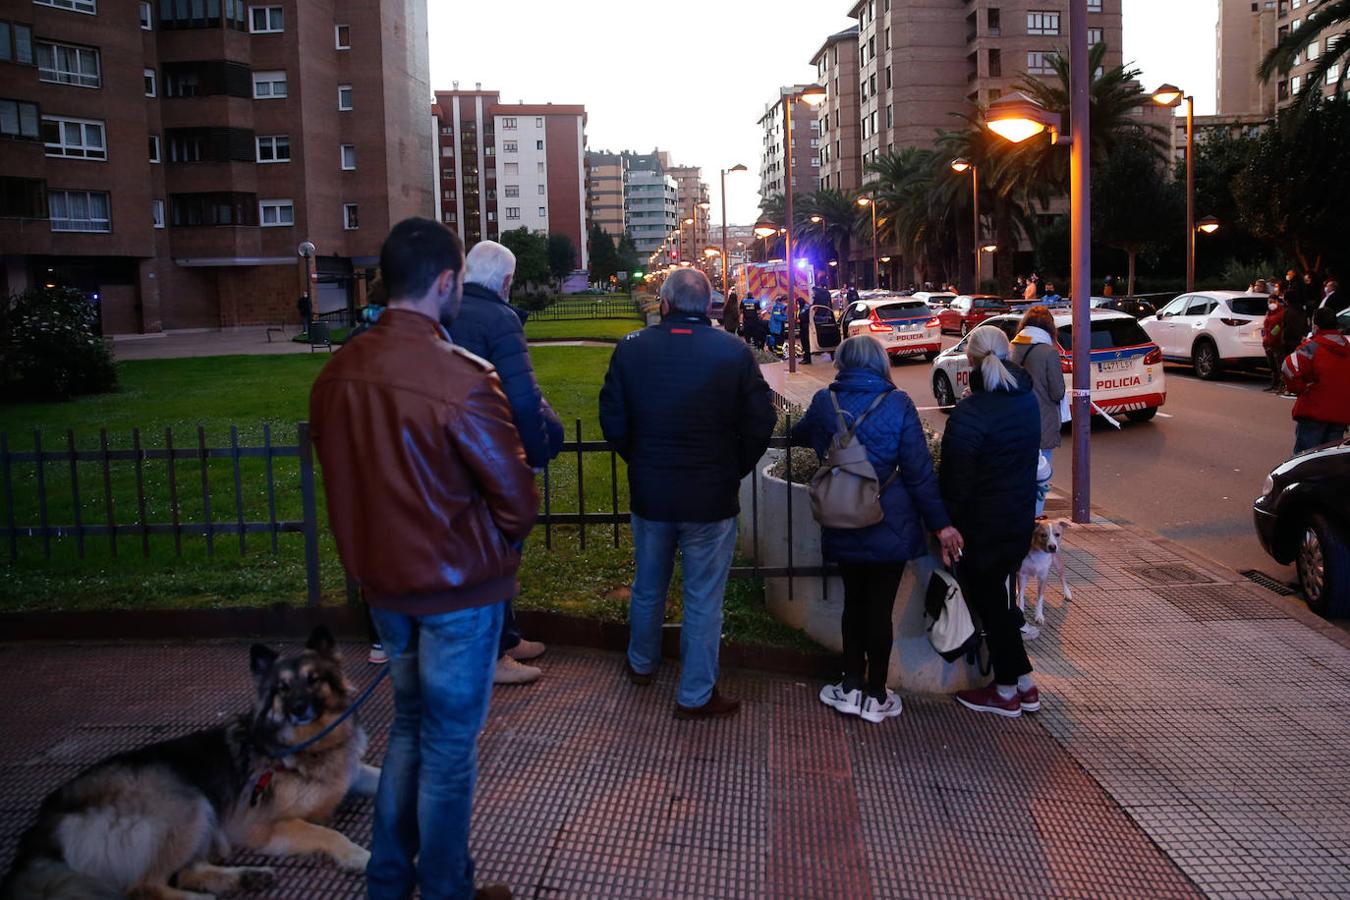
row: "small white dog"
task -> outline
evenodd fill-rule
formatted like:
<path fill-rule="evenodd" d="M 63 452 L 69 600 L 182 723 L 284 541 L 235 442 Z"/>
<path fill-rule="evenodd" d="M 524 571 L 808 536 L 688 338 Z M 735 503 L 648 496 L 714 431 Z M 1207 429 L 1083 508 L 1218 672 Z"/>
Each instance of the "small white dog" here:
<path fill-rule="evenodd" d="M 1019 609 L 1025 612 L 1025 590 L 1028 580 L 1034 576 L 1037 580 L 1037 593 L 1035 610 L 1033 618 L 1038 625 L 1045 621 L 1043 612 L 1045 589 L 1052 566 L 1058 571 L 1064 601 L 1071 601 L 1071 592 L 1066 578 L 1060 551 L 1063 541 L 1063 532 L 1070 522 L 1060 519 L 1043 519 L 1036 522 L 1031 549 L 1021 565 L 1018 576 L 1016 601 Z"/>

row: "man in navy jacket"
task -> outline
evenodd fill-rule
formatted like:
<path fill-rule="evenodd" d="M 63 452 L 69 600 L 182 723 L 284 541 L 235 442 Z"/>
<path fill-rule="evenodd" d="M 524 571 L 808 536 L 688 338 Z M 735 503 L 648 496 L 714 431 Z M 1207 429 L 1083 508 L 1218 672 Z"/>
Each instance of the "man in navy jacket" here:
<path fill-rule="evenodd" d="M 693 719 L 735 714 L 740 703 L 717 693 L 718 661 L 725 585 L 735 546 L 739 483 L 765 452 L 776 421 L 768 387 L 747 345 L 712 325 L 706 313 L 712 289 L 705 275 L 694 269 L 680 269 L 668 277 L 661 290 L 662 322 L 626 336 L 615 349 L 599 399 L 603 435 L 628 463 L 636 570 L 630 605 L 629 680 L 647 685 L 659 661 L 664 607 L 677 549 L 681 552 L 684 589 L 681 640 L 682 665 L 675 714 Z"/>
<path fill-rule="evenodd" d="M 559 453 L 565 435 L 560 420 L 545 400 L 535 378 L 523 329 L 524 314 L 508 304 L 516 261 L 514 255 L 507 247 L 492 241 L 480 241 L 467 254 L 462 308 L 455 320 L 442 322 L 456 345 L 488 361 L 496 370 L 511 407 L 513 419 L 521 438 L 529 465 L 538 470 Z M 522 684 L 536 681 L 542 672 L 537 667 L 522 665 L 522 661 L 536 658 L 546 650 L 542 642 L 525 640 L 516 626 L 510 601 L 506 605 L 494 684 Z"/>

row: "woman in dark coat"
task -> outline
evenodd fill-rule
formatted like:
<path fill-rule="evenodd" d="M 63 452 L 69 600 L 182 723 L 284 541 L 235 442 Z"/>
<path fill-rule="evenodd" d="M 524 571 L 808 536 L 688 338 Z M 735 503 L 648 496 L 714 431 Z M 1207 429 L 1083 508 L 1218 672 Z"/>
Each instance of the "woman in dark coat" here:
<path fill-rule="evenodd" d="M 941 498 L 922 426 L 912 400 L 892 383 L 887 352 L 876 339 L 862 334 L 842 342 L 834 361 L 839 373 L 832 384 L 816 393 L 808 411 L 792 430 L 791 443 L 812 447 L 822 460 L 838 429 L 840 415 L 867 449 L 868 457 L 884 487 L 881 496 L 884 520 L 863 529 L 822 528 L 822 553 L 826 560 L 837 563 L 845 586 L 842 625 L 844 673 L 841 682 L 824 686 L 819 698 L 842 713 L 856 714 L 876 724 L 901 712 L 901 700 L 885 686 L 892 646 L 892 610 L 906 562 L 927 553 L 927 534 L 936 532 L 948 561 L 956 561 L 962 538 L 953 528 Z"/>
<path fill-rule="evenodd" d="M 738 333 L 739 329 L 741 310 L 740 304 L 737 294 L 732 290 L 725 300 L 722 317 L 722 325 L 725 330 L 733 335 Z"/>
<path fill-rule="evenodd" d="M 1024 620 L 1014 605 L 1010 582 L 1030 548 L 1035 516 L 1036 476 L 1041 438 L 1040 413 L 1029 375 L 1009 360 L 1011 349 L 1007 336 L 998 327 L 987 325 L 972 330 L 965 351 L 971 365 L 971 394 L 960 402 L 950 417 L 943 437 L 940 476 L 942 497 L 964 540 L 963 555 L 955 573 L 970 608 L 982 619 L 995 678 L 986 688 L 956 693 L 958 701 L 969 709 L 1012 717 L 1041 708 L 1020 630 Z"/>
<path fill-rule="evenodd" d="M 1052 313 L 1045 305 L 1036 305 L 1027 310 L 1019 324 L 1019 332 L 1012 342 L 1012 361 L 1025 370 L 1031 379 L 1040 415 L 1040 454 L 1044 461 L 1043 479 L 1038 480 L 1035 513 L 1038 517 L 1042 514 L 1053 471 L 1052 467 L 1053 451 L 1060 446 L 1062 421 L 1061 405 L 1066 393 L 1066 386 L 1056 338 L 1056 330 Z"/>

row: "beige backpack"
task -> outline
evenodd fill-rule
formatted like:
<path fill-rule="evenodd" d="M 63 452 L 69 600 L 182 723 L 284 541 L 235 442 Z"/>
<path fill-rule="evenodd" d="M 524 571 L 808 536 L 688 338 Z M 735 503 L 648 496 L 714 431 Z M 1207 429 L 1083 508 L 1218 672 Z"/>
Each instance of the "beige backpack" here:
<path fill-rule="evenodd" d="M 850 428 L 832 390 L 830 396 L 837 418 L 838 428 L 829 448 L 824 462 L 811 479 L 809 488 L 813 517 L 824 527 L 843 529 L 865 528 L 883 521 L 884 513 L 880 501 L 881 493 L 898 474 L 898 470 L 883 485 L 869 460 L 866 448 L 857 436 L 857 432 L 869 414 L 887 398 L 887 393 L 879 394 Z"/>

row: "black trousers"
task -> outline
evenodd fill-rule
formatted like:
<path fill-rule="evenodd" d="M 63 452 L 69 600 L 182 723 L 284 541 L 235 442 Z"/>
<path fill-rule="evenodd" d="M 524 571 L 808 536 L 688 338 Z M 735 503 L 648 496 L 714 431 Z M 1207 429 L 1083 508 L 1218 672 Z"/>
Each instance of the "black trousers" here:
<path fill-rule="evenodd" d="M 1268 363 L 1271 370 L 1271 388 L 1276 389 L 1281 388 L 1282 380 L 1281 368 L 1284 358 L 1288 355 L 1282 353 L 1282 350 L 1276 349 L 1266 349 L 1266 355 Z"/>
<path fill-rule="evenodd" d="M 844 586 L 844 607 L 842 619 L 843 659 L 843 688 L 847 691 L 863 688 L 868 695 L 884 700 L 886 678 L 893 644 L 892 629 L 892 612 L 896 595 L 905 567 L 905 562 L 879 562 L 875 563 L 840 563 L 839 567 Z"/>
<path fill-rule="evenodd" d="M 996 684 L 1015 685 L 1020 676 L 1031 673 L 1032 667 L 1022 640 L 1021 628 L 1026 620 L 1013 602 L 1012 581 L 1022 562 L 1021 557 L 1014 560 L 1002 559 L 983 560 L 976 563 L 960 562 L 955 573 L 970 609 L 982 620 Z"/>

